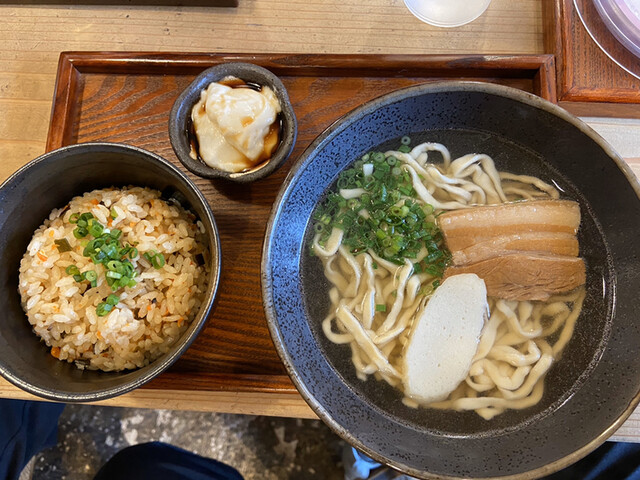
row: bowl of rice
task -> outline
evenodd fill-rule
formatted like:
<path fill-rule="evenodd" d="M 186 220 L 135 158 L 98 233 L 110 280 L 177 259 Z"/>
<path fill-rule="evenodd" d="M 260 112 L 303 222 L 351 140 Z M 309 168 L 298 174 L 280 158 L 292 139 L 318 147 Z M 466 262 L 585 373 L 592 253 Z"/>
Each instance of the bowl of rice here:
<path fill-rule="evenodd" d="M 137 147 L 108 143 L 87 143 L 65 147 L 46 154 L 25 165 L 0 186 L 0 261 L 2 265 L 2 301 L 4 316 L 0 329 L 0 374 L 9 381 L 36 396 L 64 402 L 95 401 L 123 394 L 149 381 L 176 361 L 194 340 L 211 314 L 219 280 L 220 250 L 217 228 L 209 205 L 194 183 L 181 171 L 163 158 Z"/>

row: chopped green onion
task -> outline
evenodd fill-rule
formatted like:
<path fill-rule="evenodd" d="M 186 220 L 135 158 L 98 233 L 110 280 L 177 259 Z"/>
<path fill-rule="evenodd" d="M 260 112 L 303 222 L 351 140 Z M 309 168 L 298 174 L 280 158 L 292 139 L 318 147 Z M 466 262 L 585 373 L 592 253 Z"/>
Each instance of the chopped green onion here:
<path fill-rule="evenodd" d="M 92 220 L 91 222 L 90 220 L 88 227 L 88 231 L 92 236 L 96 237 L 96 238 L 101 236 L 103 232 L 104 228 L 99 222 Z"/>
<path fill-rule="evenodd" d="M 96 308 L 96 312 L 98 316 L 105 316 L 113 309 L 113 305 L 109 305 L 111 304 L 104 302 L 102 302 L 98 304 Z"/>
<path fill-rule="evenodd" d="M 401 145 L 410 145 L 411 141 L 411 138 L 408 136 L 403 136 L 400 141 Z"/>
<path fill-rule="evenodd" d="M 326 199 L 313 214 L 315 237 L 321 246 L 325 246 L 334 227 L 343 230 L 342 244 L 354 255 L 364 252 L 371 251 L 391 263 L 403 265 L 408 258 L 413 261 L 417 272 L 423 272 L 441 278 L 451 256 L 445 247 L 442 234 L 435 223 L 436 214 L 432 205 L 424 204 L 413 187 L 413 178 L 404 168 L 405 162 L 401 156 L 379 152 L 368 152 L 337 176 L 336 189 L 327 195 Z M 355 189 L 365 190 L 355 198 L 345 199 L 337 192 Z M 411 151 L 410 138 L 406 136 L 397 150 L 407 153 Z M 154 267 L 154 252 L 147 252 L 144 256 Z M 427 256 L 417 263 L 418 253 L 427 248 Z"/>
<path fill-rule="evenodd" d="M 378 312 L 386 312 L 387 308 L 385 304 L 376 304 L 375 310 Z"/>
<path fill-rule="evenodd" d="M 110 215 L 112 219 L 116 219 L 118 215 L 117 212 L 113 206 L 110 210 Z"/>
<path fill-rule="evenodd" d="M 74 237 L 79 239 L 82 238 L 86 237 L 88 233 L 88 230 L 84 227 L 79 227 L 81 226 L 74 228 L 73 233 Z"/>
<path fill-rule="evenodd" d="M 158 269 L 162 268 L 165 264 L 165 259 L 164 257 L 160 252 L 153 257 L 152 258 L 151 262 L 154 268 Z"/>
<path fill-rule="evenodd" d="M 117 271 L 118 268 L 121 264 L 121 262 L 113 260 L 112 260 L 108 262 L 107 262 L 106 266 L 108 270 L 115 271 Z"/>
<path fill-rule="evenodd" d="M 165 259 L 163 254 L 159 253 L 154 250 L 149 251 L 144 253 L 143 256 L 155 269 L 161 269 L 165 264 Z M 335 226 L 341 226 L 336 224 Z"/>
<path fill-rule="evenodd" d="M 59 252 L 62 253 L 70 251 L 72 251 L 72 247 L 71 246 L 66 238 L 62 238 L 64 239 L 55 240 L 54 242 Z"/>
<path fill-rule="evenodd" d="M 80 272 L 77 266 L 72 264 L 73 265 L 69 265 L 65 270 L 65 273 L 68 275 L 78 275 L 81 273 Z"/>
<path fill-rule="evenodd" d="M 83 273 L 84 279 L 88 280 L 88 281 L 92 282 L 97 280 L 97 273 L 94 271 L 96 270 L 89 270 Z"/>
<path fill-rule="evenodd" d="M 116 258 L 118 253 L 118 249 L 115 245 L 111 244 L 105 244 L 104 246 L 99 249 L 106 254 L 108 258 Z"/>
<path fill-rule="evenodd" d="M 115 292 L 120 288 L 136 286 L 137 282 L 135 278 L 138 273 L 130 260 L 139 257 L 139 250 L 134 246 L 129 244 L 121 245 L 120 240 L 123 231 L 119 229 L 108 230 L 89 211 L 81 214 L 74 213 L 70 218 L 71 223 L 78 224 L 73 232 L 75 238 L 81 239 L 90 235 L 95 238 L 83 240 L 79 243 L 83 246 L 83 256 L 87 257 L 95 264 L 102 264 L 106 270 L 105 275 L 107 285 Z M 90 270 L 81 274 L 76 265 L 70 265 L 66 270 L 67 274 L 73 275 L 76 282 L 89 281 L 91 288 L 97 287 L 98 273 L 94 270 Z M 105 316 L 118 303 L 119 297 L 114 294 L 108 297 L 106 302 L 101 302 L 96 308 L 98 315 Z M 166 262 L 164 255 L 152 250 L 142 255 L 156 269 L 162 268 Z M 346 200 L 341 198 L 335 200 L 336 204 L 335 213 L 346 206 Z M 328 228 L 332 221 L 332 216 L 326 216 L 324 225 Z M 112 208 L 110 213 L 112 218 L 117 217 L 117 212 Z M 357 180 L 358 175 L 352 174 L 349 181 Z M 61 240 L 63 250 L 65 241 Z"/>
<path fill-rule="evenodd" d="M 120 299 L 117 295 L 113 294 L 111 294 L 107 297 L 106 302 L 108 304 L 114 306 L 120 301 Z"/>

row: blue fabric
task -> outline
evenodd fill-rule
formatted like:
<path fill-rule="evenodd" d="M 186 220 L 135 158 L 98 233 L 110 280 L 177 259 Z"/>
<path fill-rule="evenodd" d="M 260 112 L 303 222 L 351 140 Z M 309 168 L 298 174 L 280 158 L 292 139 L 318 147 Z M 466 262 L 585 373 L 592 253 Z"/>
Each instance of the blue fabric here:
<path fill-rule="evenodd" d="M 367 479 L 373 470 L 381 467 L 381 464 L 363 454 L 353 447 L 346 446 L 343 452 L 344 480 L 350 480 Z"/>
<path fill-rule="evenodd" d="M 95 480 L 191 480 L 244 480 L 239 472 L 233 468 L 216 460 L 203 457 L 177 447 L 159 442 L 152 442 L 133 446 L 123 449 L 111 458 L 96 475 Z"/>
<path fill-rule="evenodd" d="M 640 480 L 640 444 L 634 443 L 626 443 L 606 442 L 602 446 L 576 463 L 556 473 L 542 478 L 546 480 Z M 345 480 L 364 480 L 381 465 L 353 448 L 348 448 L 343 456 L 345 471 Z M 415 478 L 399 474 L 395 479 L 402 480 Z"/>
<path fill-rule="evenodd" d="M 244 480 L 235 469 L 216 460 L 205 458 L 179 448 L 158 442 L 154 442 L 125 448 L 112 457 L 98 473 L 94 480 L 157 480 Z M 56 444 L 58 418 L 64 408 L 63 404 L 0 399 L 0 479 L 16 480 L 31 457 L 43 449 Z M 546 477 L 547 480 L 569 480 L 573 479 L 588 480 L 640 480 L 640 444 L 607 442 L 579 462 L 561 471 Z M 355 450 L 350 450 L 349 458 L 345 458 L 345 471 L 351 480 L 369 474 L 373 468 L 380 467 L 375 462 Z"/>
<path fill-rule="evenodd" d="M 605 442 L 604 444 L 578 462 L 554 474 L 544 477 L 545 480 L 569 480 L 573 479 L 588 480 L 640 480 L 640 444 L 634 443 Z"/>
<path fill-rule="evenodd" d="M 57 444 L 57 426 L 59 417 L 64 408 L 64 404 L 15 400 L 0 399 L 0 479 L 14 480 L 18 478 L 22 470 L 32 457 L 43 449 Z"/>

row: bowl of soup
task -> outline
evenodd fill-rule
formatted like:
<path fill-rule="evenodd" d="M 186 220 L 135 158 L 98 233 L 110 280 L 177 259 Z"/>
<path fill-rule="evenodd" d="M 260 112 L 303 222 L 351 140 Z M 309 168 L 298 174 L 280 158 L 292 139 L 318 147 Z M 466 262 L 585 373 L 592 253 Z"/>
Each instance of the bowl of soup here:
<path fill-rule="evenodd" d="M 272 338 L 293 382 L 314 411 L 343 438 L 377 460 L 417 477 L 535 478 L 573 463 L 606 440 L 633 410 L 640 397 L 639 360 L 633 347 L 640 339 L 640 331 L 634 321 L 635 293 L 640 279 L 638 255 L 633 233 L 640 223 L 639 183 L 629 168 L 604 140 L 576 117 L 537 97 L 508 87 L 470 82 L 446 82 L 409 87 L 375 99 L 344 116 L 318 137 L 300 157 L 284 183 L 271 214 L 264 245 L 262 271 L 264 305 Z"/>
<path fill-rule="evenodd" d="M 250 63 L 224 63 L 212 67 L 202 72 L 177 98 L 170 113 L 169 124 L 169 137 L 176 156 L 189 171 L 202 177 L 213 179 L 220 178 L 234 182 L 245 183 L 261 179 L 271 174 L 287 160 L 295 143 L 297 132 L 297 121 L 285 87 L 278 77 L 265 68 Z"/>

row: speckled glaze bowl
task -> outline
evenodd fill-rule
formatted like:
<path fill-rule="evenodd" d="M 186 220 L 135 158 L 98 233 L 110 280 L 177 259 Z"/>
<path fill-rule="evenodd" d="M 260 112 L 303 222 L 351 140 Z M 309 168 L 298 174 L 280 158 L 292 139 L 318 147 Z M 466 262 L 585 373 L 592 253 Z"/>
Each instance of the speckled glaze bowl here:
<path fill-rule="evenodd" d="M 537 478 L 569 465 L 596 448 L 622 424 L 640 400 L 640 324 L 637 320 L 637 292 L 640 286 L 640 242 L 636 242 L 640 224 L 640 185 L 627 165 L 593 129 L 558 107 L 531 94 L 501 86 L 470 82 L 444 82 L 411 87 L 377 98 L 344 116 L 325 131 L 304 152 L 288 176 L 275 203 L 267 229 L 262 260 L 262 285 L 265 311 L 273 341 L 294 383 L 314 411 L 338 434 L 371 457 L 414 476 L 424 478 Z M 540 176 L 580 203 L 583 218 L 579 234 L 581 253 L 587 264 L 587 297 L 575 331 L 561 358 L 547 374 L 544 395 L 538 405 L 522 410 L 509 410 L 487 422 L 474 413 L 406 408 L 398 391 L 374 379 L 363 382 L 356 377 L 348 346 L 331 344 L 322 333 L 321 322 L 328 312 L 327 284 L 319 260 L 309 255 L 310 218 L 314 209 L 343 169 L 367 151 L 397 147 L 403 134 L 411 136 L 413 146 L 425 140 L 446 144 L 454 157 L 473 152 L 492 155 L 499 170 Z"/>
<path fill-rule="evenodd" d="M 0 186 L 0 304 L 2 308 L 2 320 L 0 324 L 0 374 L 10 382 L 34 395 L 61 402 L 81 402 L 101 400 L 125 393 L 144 384 L 165 370 L 183 354 L 203 327 L 212 309 L 219 281 L 220 269 L 220 248 L 217 227 L 207 201 L 192 181 L 176 167 L 159 156 L 136 147 L 109 143 L 86 143 L 64 147 L 41 156 L 30 162 L 16 172 Z M 159 190 L 165 199 L 174 199 L 197 216 L 205 227 L 212 262 L 208 282 L 208 288 L 202 307 L 189 327 L 168 352 L 147 366 L 134 370 L 119 372 L 105 372 L 79 369 L 74 365 L 54 358 L 44 343 L 33 332 L 21 305 L 18 289 L 19 264 L 35 231 L 55 208 L 60 208 L 72 198 L 94 189 L 127 185 L 143 186 Z"/>
<path fill-rule="evenodd" d="M 287 160 L 295 144 L 297 133 L 297 121 L 285 87 L 277 76 L 268 70 L 257 65 L 246 63 L 224 63 L 210 68 L 201 73 L 181 94 L 175 102 L 170 113 L 169 124 L 169 135 L 171 144 L 177 157 L 188 170 L 195 174 L 208 179 L 220 178 L 241 183 L 253 182 L 271 174 Z M 246 82 L 269 87 L 273 90 L 281 106 L 281 124 L 280 143 L 270 159 L 254 168 L 245 172 L 232 173 L 211 167 L 199 159 L 191 157 L 193 136 L 190 127 L 192 107 L 200 100 L 201 93 L 213 82 L 220 81 L 229 76 L 236 77 Z"/>

